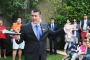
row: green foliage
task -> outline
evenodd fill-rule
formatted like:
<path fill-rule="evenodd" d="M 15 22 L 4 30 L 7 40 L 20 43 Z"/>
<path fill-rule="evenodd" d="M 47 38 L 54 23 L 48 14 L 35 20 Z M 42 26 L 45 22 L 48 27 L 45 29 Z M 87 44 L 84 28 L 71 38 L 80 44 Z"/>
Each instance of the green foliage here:
<path fill-rule="evenodd" d="M 10 35 L 6 34 L 6 39 L 7 37 L 6 41 L 7 39 L 6 49 L 7 55 L 11 55 L 12 53 L 12 44 Z M 10 30 L 11 28 L 12 27 L 7 27 L 7 30 Z"/>
<path fill-rule="evenodd" d="M 3 15 L 11 18 L 15 15 L 16 15 L 22 10 L 24 2 L 22 1 L 24 0 L 0 0 L 1 4 L 0 2 L 0 7 L 3 9 L 1 11 Z"/>
<path fill-rule="evenodd" d="M 23 15 L 24 13 L 29 13 L 32 8 L 36 7 L 36 4 L 37 4 L 38 0 L 0 0 L 0 8 L 1 10 L 0 10 L 2 15 L 6 17 L 11 18 L 11 19 L 15 17 L 22 16 L 20 14 L 22 14 Z M 26 12 L 27 11 L 27 12 Z M 22 13 L 23 13 L 23 14 Z"/>
<path fill-rule="evenodd" d="M 58 54 L 57 55 L 53 55 L 47 54 L 47 60 L 62 60 L 62 56 Z"/>
<path fill-rule="evenodd" d="M 63 5 L 62 8 L 58 8 L 57 13 L 58 13 L 56 19 L 62 22 L 64 23 L 61 23 L 62 27 L 66 22 L 65 22 L 66 19 L 64 18 L 68 18 L 72 21 L 74 18 L 77 18 L 77 21 L 80 22 L 80 20 L 84 19 L 83 18 L 84 13 L 85 14 L 89 15 L 87 16 L 90 17 L 89 14 L 90 16 L 90 2 L 89 4 L 90 0 L 64 0 L 62 1 Z M 63 15 L 64 19 L 61 21 L 61 17 L 59 20 L 58 18 L 58 14 L 60 18 L 61 15 L 62 17 Z M 66 4 L 67 4 L 67 5 L 66 6 Z M 58 23 L 59 25 L 59 22 Z M 63 20 L 64 20 L 64 21 L 63 21 Z"/>
<path fill-rule="evenodd" d="M 62 24 L 66 23 L 65 22 L 65 17 L 61 15 L 57 15 L 55 20 L 57 21 L 55 21 L 59 26 L 60 27 L 64 26 Z"/>

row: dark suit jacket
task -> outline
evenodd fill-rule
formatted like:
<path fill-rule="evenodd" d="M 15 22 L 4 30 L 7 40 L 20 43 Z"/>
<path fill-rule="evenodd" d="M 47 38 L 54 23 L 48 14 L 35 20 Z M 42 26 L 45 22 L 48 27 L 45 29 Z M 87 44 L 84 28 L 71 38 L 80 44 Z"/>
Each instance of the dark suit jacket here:
<path fill-rule="evenodd" d="M 54 24 L 54 26 L 53 31 L 57 31 L 58 29 L 58 28 L 57 24 Z M 49 34 L 48 37 L 56 38 L 57 36 L 54 34 Z M 47 25 L 50 27 L 48 28 L 51 28 L 51 24 Z"/>
<path fill-rule="evenodd" d="M 49 33 L 51 33 L 52 31 L 49 29 L 47 24 L 43 23 L 41 23 L 42 35 L 40 39 L 40 41 L 38 41 L 37 37 L 36 37 L 32 28 L 31 22 L 29 23 L 28 23 L 24 25 L 21 26 L 21 35 L 20 36 L 21 38 L 18 42 L 16 39 L 16 41 L 18 44 L 22 42 L 24 39 L 25 41 L 25 47 L 24 52 L 25 56 L 25 60 L 39 60 L 39 55 L 41 55 L 41 60 L 46 60 L 46 39 Z M 53 33 L 57 33 L 55 32 L 53 32 Z M 59 31 L 58 30 L 58 32 L 59 32 Z"/>

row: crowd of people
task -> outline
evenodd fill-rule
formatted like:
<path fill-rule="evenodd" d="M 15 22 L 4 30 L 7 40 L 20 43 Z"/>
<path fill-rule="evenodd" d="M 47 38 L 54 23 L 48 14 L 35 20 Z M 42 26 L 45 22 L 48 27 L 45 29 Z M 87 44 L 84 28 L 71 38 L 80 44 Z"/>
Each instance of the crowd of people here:
<path fill-rule="evenodd" d="M 13 24 L 10 31 L 14 31 L 16 33 L 22 33 L 19 35 L 10 35 L 11 38 L 12 36 L 11 40 L 13 44 L 12 45 L 13 52 L 12 53 L 12 60 L 15 60 L 16 54 L 18 50 L 18 60 L 21 60 L 22 50 L 23 48 L 24 50 L 24 52 L 25 60 L 46 60 L 46 38 L 48 37 L 50 44 L 50 54 L 57 54 L 57 45 L 56 47 L 57 41 L 57 35 L 60 35 L 61 31 L 58 26 L 59 25 L 55 24 L 55 19 L 53 18 L 50 19 L 50 24 L 43 23 L 42 19 L 41 18 L 41 11 L 37 9 L 33 9 L 31 12 L 31 20 L 30 22 L 26 24 L 22 24 L 22 20 L 19 16 L 19 19 L 18 17 L 15 23 L 13 23 Z M 65 24 L 63 29 L 65 33 L 65 41 L 64 52 L 66 52 L 71 58 L 71 60 L 76 60 L 78 58 L 80 60 L 84 59 L 89 60 L 90 60 L 90 39 L 89 41 L 90 37 L 90 22 L 87 18 L 87 15 L 84 15 L 84 19 L 80 21 L 80 24 L 77 24 L 77 19 L 73 19 L 73 23 L 72 25 L 69 19 L 66 20 L 66 24 Z M 6 56 L 6 34 L 5 34 L 1 32 L 7 28 L 3 25 L 3 21 L 1 19 L 0 21 L 0 59 L 1 57 L 1 50 L 3 50 L 4 54 L 4 58 L 8 58 Z M 52 43 L 54 45 L 54 46 L 53 45 L 52 47 Z M 53 47 L 54 47 L 54 49 L 53 51 Z"/>
<path fill-rule="evenodd" d="M 14 34 L 10 34 L 12 45 L 12 50 L 13 48 L 12 55 L 12 60 L 16 60 L 16 53 L 18 53 L 18 60 L 21 60 L 22 50 L 23 48 L 24 50 L 24 54 L 25 58 L 23 59 L 28 60 L 46 60 L 46 38 L 49 37 L 51 42 L 50 41 L 51 54 L 53 53 L 52 50 L 52 41 L 53 41 L 55 42 L 54 45 L 55 45 L 54 54 L 56 54 L 56 36 L 54 39 L 53 37 L 58 33 L 60 33 L 60 29 L 59 31 L 56 24 L 54 24 L 54 18 L 51 18 L 51 23 L 53 23 L 51 27 L 51 25 L 47 25 L 47 24 L 42 22 L 41 15 L 41 11 L 37 9 L 33 9 L 31 12 L 31 21 L 29 23 L 23 24 L 22 25 L 22 20 L 19 16 L 19 19 L 18 17 L 15 23 L 13 23 L 10 31 L 13 32 L 17 33 L 21 33 L 20 35 L 18 34 L 14 35 L 16 34 L 12 35 Z M 5 30 L 7 30 L 5 26 L 3 24 L 3 20 L 0 20 L 0 58 L 2 57 L 1 50 L 3 50 L 4 54 L 4 58 L 8 58 L 6 56 L 6 43 L 7 39 L 6 38 L 6 34 L 2 32 Z M 54 34 L 53 35 L 53 36 L 50 35 Z"/>
<path fill-rule="evenodd" d="M 7 39 L 6 38 L 6 34 L 5 34 L 1 31 L 6 30 L 6 28 L 3 24 L 3 22 L 4 21 L 0 20 L 0 59 L 2 54 L 1 53 L 2 49 L 3 50 L 4 56 L 4 58 L 8 58 L 6 56 L 6 45 Z M 18 44 L 15 42 L 14 35 L 10 35 L 10 36 L 12 39 L 11 38 L 13 52 L 12 53 L 12 60 L 15 60 L 16 54 L 18 49 L 18 60 L 21 60 L 22 49 L 24 49 L 24 45 L 25 45 L 24 41 L 20 44 Z M 20 31 L 21 23 L 22 21 L 20 17 L 18 18 L 17 19 L 15 23 L 14 22 L 12 26 L 11 31 L 13 31 L 17 33 L 21 32 Z"/>
<path fill-rule="evenodd" d="M 67 57 L 71 57 L 71 60 L 76 60 L 77 59 L 81 60 L 85 59 L 86 60 L 90 60 L 90 33 L 89 35 L 90 31 L 90 22 L 87 18 L 87 17 L 86 13 L 83 18 L 85 18 L 79 22 L 81 23 L 79 24 L 77 24 L 77 20 L 75 19 L 73 19 L 73 23 L 72 25 L 69 19 L 66 20 L 66 24 L 64 25 L 65 37 L 65 43 L 66 41 L 64 48 L 64 52 L 65 52 L 69 55 Z M 68 58 L 64 58 L 66 59 Z"/>

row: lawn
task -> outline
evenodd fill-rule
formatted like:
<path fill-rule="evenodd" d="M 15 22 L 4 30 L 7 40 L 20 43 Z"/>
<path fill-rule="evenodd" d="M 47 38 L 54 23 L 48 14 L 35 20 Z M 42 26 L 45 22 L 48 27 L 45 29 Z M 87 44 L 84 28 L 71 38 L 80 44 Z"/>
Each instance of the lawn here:
<path fill-rule="evenodd" d="M 57 54 L 58 55 L 52 55 L 48 54 L 47 56 L 47 60 L 62 60 L 62 56 Z"/>
<path fill-rule="evenodd" d="M 52 55 L 48 54 L 47 56 L 47 60 L 61 60 L 62 56 L 57 54 L 58 55 Z M 2 57 L 0 60 L 12 60 L 12 57 L 10 56 L 9 55 L 6 59 Z M 22 57 L 22 60 L 24 60 L 24 57 Z M 16 56 L 16 60 L 19 60 L 17 58 Z"/>

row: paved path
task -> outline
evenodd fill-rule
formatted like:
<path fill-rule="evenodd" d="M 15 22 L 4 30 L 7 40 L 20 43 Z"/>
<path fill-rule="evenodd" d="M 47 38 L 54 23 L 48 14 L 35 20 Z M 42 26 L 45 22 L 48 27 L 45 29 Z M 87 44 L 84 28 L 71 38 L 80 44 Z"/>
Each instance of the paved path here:
<path fill-rule="evenodd" d="M 57 49 L 57 53 L 61 55 L 67 55 L 64 51 L 58 50 Z M 51 51 L 49 49 L 46 50 Z"/>

